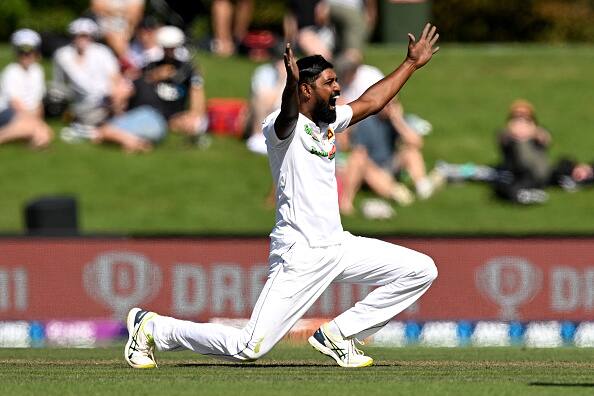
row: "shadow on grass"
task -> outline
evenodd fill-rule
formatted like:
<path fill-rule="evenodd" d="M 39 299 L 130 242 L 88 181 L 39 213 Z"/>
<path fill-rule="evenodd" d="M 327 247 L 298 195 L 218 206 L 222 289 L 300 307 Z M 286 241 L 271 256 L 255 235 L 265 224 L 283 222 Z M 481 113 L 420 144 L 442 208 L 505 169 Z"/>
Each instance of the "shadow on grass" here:
<path fill-rule="evenodd" d="M 531 386 L 554 387 L 586 387 L 584 388 L 590 387 L 594 388 L 594 383 L 564 383 L 544 382 L 533 382 L 528 384 Z"/>
<path fill-rule="evenodd" d="M 339 366 L 330 362 L 326 363 L 319 362 L 278 362 L 256 363 L 231 363 L 209 362 L 193 362 L 191 363 L 180 363 L 169 365 L 173 367 L 225 367 L 242 369 L 243 368 L 254 368 L 258 369 L 273 368 L 299 368 L 314 367 L 318 368 L 322 367 L 339 368 Z M 397 364 L 383 363 L 377 363 L 369 368 L 378 367 L 389 367 L 398 366 Z"/>

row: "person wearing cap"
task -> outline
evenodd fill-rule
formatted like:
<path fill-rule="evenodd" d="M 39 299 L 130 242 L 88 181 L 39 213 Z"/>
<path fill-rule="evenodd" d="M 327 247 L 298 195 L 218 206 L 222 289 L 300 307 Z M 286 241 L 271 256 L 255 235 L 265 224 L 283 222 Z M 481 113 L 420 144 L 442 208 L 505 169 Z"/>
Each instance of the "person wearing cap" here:
<path fill-rule="evenodd" d="M 94 41 L 99 31 L 97 24 L 89 18 L 79 18 L 70 23 L 68 31 L 72 36 L 72 42 L 56 51 L 54 56 L 53 81 L 53 88 L 62 91 L 71 103 L 71 109 L 75 119 L 72 126 L 62 131 L 62 137 L 67 141 L 73 136 L 88 137 L 91 129 L 105 121 L 113 113 L 119 113 L 123 111 L 128 98 L 131 93 L 131 85 L 125 80 L 120 72 L 117 60 L 109 48 Z"/>
<path fill-rule="evenodd" d="M 99 129 L 99 139 L 121 144 L 126 151 L 135 152 L 143 152 L 151 150 L 152 146 L 164 138 L 168 129 L 187 135 L 199 145 L 206 144 L 206 136 L 207 120 L 203 78 L 195 69 L 184 45 L 185 35 L 179 28 L 172 26 L 164 26 L 157 31 L 157 41 L 163 49 L 163 56 L 160 60 L 151 63 L 144 68 L 141 77 L 134 81 L 134 93 L 130 99 L 128 112 L 116 117 Z M 128 141 L 131 137 L 139 143 L 131 145 Z M 186 111 L 186 102 L 189 102 L 189 107 Z"/>
<path fill-rule="evenodd" d="M 16 54 L 17 61 L 6 66 L 2 72 L 0 79 L 0 143 L 16 140 L 27 140 L 33 148 L 43 148 L 51 142 L 53 135 L 52 129 L 43 121 L 43 107 L 42 102 L 45 91 L 45 82 L 43 69 L 38 62 L 41 39 L 38 33 L 30 29 L 22 29 L 12 33 L 11 42 Z"/>

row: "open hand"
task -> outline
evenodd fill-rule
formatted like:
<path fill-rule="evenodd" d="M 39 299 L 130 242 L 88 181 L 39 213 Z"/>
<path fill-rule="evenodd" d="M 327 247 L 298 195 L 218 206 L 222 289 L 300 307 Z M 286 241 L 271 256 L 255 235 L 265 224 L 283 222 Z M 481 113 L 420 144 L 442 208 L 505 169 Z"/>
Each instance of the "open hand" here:
<path fill-rule="evenodd" d="M 284 55 L 284 62 L 287 74 L 287 83 L 297 83 L 299 80 L 299 70 L 291 47 L 289 43 L 287 43 Z"/>
<path fill-rule="evenodd" d="M 417 42 L 415 38 L 410 32 L 408 35 L 409 39 L 407 59 L 413 63 L 417 69 L 425 65 L 440 48 L 435 46 L 435 45 L 439 37 L 435 26 L 427 23 L 424 28 L 422 34 Z"/>

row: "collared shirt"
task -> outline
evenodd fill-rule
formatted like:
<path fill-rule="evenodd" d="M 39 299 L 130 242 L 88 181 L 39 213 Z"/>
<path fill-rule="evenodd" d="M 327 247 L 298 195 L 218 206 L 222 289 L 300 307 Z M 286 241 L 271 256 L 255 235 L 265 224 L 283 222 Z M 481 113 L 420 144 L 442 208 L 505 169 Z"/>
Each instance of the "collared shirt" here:
<path fill-rule="evenodd" d="M 296 126 L 289 137 L 283 140 L 278 139 L 273 125 L 281 110 L 277 110 L 266 118 L 263 124 L 263 131 L 266 138 L 269 162 L 276 189 L 276 224 L 270 236 L 273 244 L 285 246 L 304 240 L 312 247 L 328 246 L 341 243 L 344 235 L 339 212 L 337 187 L 334 158 L 336 153 L 335 134 L 342 131 L 348 126 L 353 114 L 350 105 L 336 106 L 336 122 L 317 125 L 303 114 L 299 114 Z"/>

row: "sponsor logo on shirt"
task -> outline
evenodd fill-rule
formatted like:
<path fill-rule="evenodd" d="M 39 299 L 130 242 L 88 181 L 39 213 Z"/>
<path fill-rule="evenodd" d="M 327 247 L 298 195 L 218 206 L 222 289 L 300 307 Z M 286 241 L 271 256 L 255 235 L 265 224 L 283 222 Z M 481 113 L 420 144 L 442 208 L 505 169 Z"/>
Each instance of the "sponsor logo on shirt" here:
<path fill-rule="evenodd" d="M 313 145 L 310 139 L 308 144 L 304 139 L 303 142 L 310 153 L 323 158 L 327 158 L 330 160 L 334 159 L 336 153 L 335 140 L 335 132 L 330 128 L 328 128 L 326 134 L 326 138 L 324 138 L 317 128 L 314 129 L 311 124 L 305 124 L 304 129 L 305 133 L 314 141 Z"/>
<path fill-rule="evenodd" d="M 310 147 L 310 153 L 316 155 L 320 157 L 327 158 L 331 160 L 334 159 L 336 152 L 336 148 L 333 144 L 329 152 L 315 147 L 313 146 Z"/>

